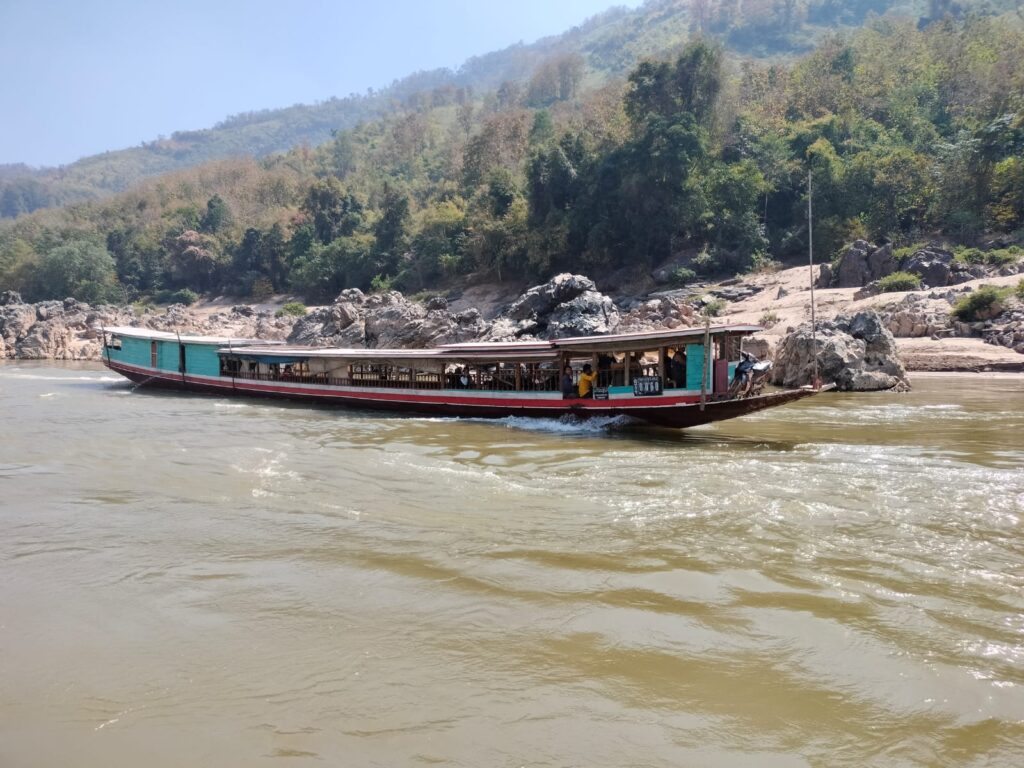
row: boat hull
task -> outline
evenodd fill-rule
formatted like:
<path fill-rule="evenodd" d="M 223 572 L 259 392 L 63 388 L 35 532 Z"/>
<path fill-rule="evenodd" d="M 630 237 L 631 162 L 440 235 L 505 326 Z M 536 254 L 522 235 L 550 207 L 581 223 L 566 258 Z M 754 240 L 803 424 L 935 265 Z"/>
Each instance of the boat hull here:
<path fill-rule="evenodd" d="M 816 394 L 816 390 L 805 388 L 781 391 L 744 399 L 719 400 L 709 399 L 702 406 L 697 395 L 642 397 L 608 400 L 565 400 L 553 395 L 528 393 L 491 393 L 480 391 L 462 391 L 382 390 L 371 388 L 355 388 L 282 381 L 258 381 L 240 378 L 199 376 L 142 368 L 113 361 L 104 361 L 107 367 L 141 386 L 235 396 L 279 398 L 354 408 L 443 416 L 485 418 L 525 417 L 556 418 L 567 415 L 582 418 L 632 417 L 658 426 L 685 428 L 737 417 L 795 401 Z"/>

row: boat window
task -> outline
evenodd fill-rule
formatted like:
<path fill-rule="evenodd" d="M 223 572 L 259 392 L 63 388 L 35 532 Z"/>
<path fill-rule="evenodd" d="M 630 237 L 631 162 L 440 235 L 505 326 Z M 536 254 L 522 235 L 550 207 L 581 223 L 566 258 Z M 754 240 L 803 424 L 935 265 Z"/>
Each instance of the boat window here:
<path fill-rule="evenodd" d="M 221 375 L 233 375 L 239 373 L 241 370 L 241 361 L 236 358 L 221 358 Z"/>
<path fill-rule="evenodd" d="M 742 337 L 738 335 L 727 335 L 725 339 L 724 359 L 731 361 L 735 361 L 740 359 L 740 350 Z"/>
<path fill-rule="evenodd" d="M 108 337 L 106 345 L 108 349 L 122 350 L 122 341 L 120 337 L 116 335 L 112 335 Z"/>

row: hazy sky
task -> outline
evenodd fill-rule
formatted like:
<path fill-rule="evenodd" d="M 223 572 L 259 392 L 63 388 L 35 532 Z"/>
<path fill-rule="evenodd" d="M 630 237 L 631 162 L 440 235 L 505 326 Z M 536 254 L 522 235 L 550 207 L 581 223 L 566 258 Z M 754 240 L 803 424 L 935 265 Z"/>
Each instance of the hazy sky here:
<path fill-rule="evenodd" d="M 179 130 L 208 127 L 232 113 L 315 101 L 383 86 L 415 70 L 457 66 L 468 57 L 565 30 L 612 5 L 638 6 L 640 0 L 327 0 L 165 0 L 0 0 L 0 162 L 24 162 L 36 165 L 65 164 L 85 155 L 130 146 Z"/>

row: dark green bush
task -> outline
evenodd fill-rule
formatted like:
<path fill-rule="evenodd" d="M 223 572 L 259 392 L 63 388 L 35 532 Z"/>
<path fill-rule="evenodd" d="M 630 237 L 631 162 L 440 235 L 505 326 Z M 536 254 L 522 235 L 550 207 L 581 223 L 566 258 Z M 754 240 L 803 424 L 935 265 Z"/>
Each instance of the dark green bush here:
<path fill-rule="evenodd" d="M 961 262 L 971 264 L 984 264 L 999 267 L 1017 262 L 1024 254 L 1018 246 L 1012 246 L 1008 248 L 985 251 L 975 248 L 958 247 L 954 249 L 955 258 Z"/>
<path fill-rule="evenodd" d="M 697 276 L 694 270 L 684 267 L 678 267 L 671 272 L 670 277 L 672 283 L 677 286 L 684 286 L 696 280 Z"/>
<path fill-rule="evenodd" d="M 892 273 L 882 278 L 877 282 L 882 292 L 893 292 L 917 290 L 921 288 L 921 278 L 917 274 L 901 271 Z"/>
<path fill-rule="evenodd" d="M 953 307 L 952 314 L 959 319 L 966 322 L 973 322 L 998 313 L 1002 305 L 1012 292 L 1010 288 L 998 288 L 994 286 L 983 286 L 959 299 Z"/>
<path fill-rule="evenodd" d="M 291 316 L 300 317 L 305 316 L 308 311 L 306 305 L 300 302 L 289 302 L 275 312 L 275 317 Z"/>
<path fill-rule="evenodd" d="M 187 288 L 174 291 L 165 289 L 157 291 L 154 296 L 156 302 L 162 304 L 178 304 L 191 305 L 197 302 L 200 298 L 199 294 Z"/>

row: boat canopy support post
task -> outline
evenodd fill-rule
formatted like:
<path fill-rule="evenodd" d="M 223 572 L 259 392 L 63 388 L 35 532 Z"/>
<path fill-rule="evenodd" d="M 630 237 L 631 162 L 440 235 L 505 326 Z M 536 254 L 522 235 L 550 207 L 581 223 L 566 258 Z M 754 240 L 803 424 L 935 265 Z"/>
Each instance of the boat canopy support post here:
<path fill-rule="evenodd" d="M 813 253 L 812 169 L 808 169 L 808 232 L 810 299 L 812 342 L 812 356 L 813 366 L 812 385 L 816 390 L 821 388 L 821 383 L 818 371 L 818 352 L 816 338 L 815 298 L 814 293 L 815 281 Z"/>
<path fill-rule="evenodd" d="M 701 385 L 700 406 L 700 410 L 703 411 L 706 405 L 708 372 L 711 337 L 710 328 L 710 315 L 705 310 L 705 328 L 703 348 Z"/>

